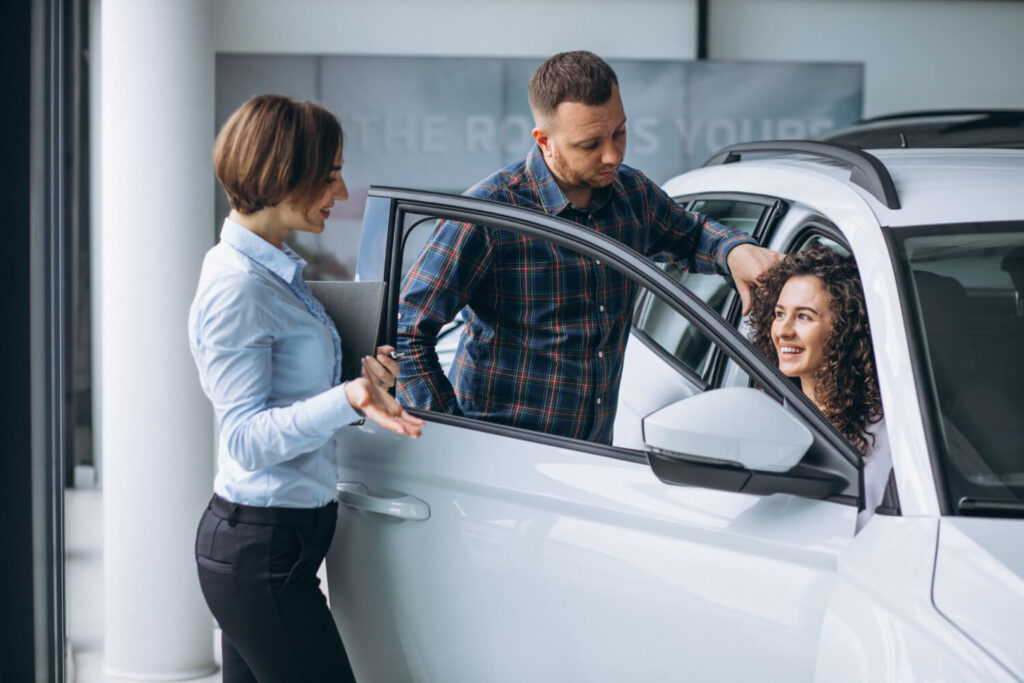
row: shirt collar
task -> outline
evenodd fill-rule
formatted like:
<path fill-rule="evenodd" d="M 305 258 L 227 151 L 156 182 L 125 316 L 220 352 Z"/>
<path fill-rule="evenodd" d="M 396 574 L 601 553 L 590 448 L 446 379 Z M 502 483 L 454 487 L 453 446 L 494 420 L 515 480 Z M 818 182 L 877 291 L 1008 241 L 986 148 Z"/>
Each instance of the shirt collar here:
<path fill-rule="evenodd" d="M 221 232 L 221 241 L 232 247 L 255 262 L 263 266 L 279 277 L 287 283 L 291 284 L 298 273 L 302 272 L 307 263 L 286 244 L 282 244 L 281 249 L 277 248 L 250 230 L 226 217 Z"/>
<path fill-rule="evenodd" d="M 571 204 L 556 182 L 545 162 L 539 146 L 535 144 L 532 148 L 526 160 L 527 171 L 537 190 L 539 202 L 546 213 L 553 215 L 558 215 Z M 584 211 L 592 213 L 604 207 L 615 196 L 622 193 L 622 185 L 617 173 L 615 178 L 609 186 L 592 191 L 591 202 Z"/>
<path fill-rule="evenodd" d="M 539 202 L 545 212 L 552 215 L 557 215 L 570 205 L 569 200 L 557 185 L 547 166 L 539 147 L 535 144 L 532 148 L 526 160 L 527 172 L 536 188 Z"/>

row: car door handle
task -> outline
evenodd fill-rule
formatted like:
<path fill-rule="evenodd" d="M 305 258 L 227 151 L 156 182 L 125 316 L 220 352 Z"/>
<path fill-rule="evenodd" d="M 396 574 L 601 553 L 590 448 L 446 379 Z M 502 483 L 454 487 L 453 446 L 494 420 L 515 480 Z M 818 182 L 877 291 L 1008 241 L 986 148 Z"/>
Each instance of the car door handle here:
<path fill-rule="evenodd" d="M 339 482 L 337 486 L 339 502 L 345 506 L 407 521 L 423 521 L 430 518 L 430 509 L 428 503 L 409 495 L 391 492 L 394 495 L 371 495 L 365 484 L 358 482 Z"/>

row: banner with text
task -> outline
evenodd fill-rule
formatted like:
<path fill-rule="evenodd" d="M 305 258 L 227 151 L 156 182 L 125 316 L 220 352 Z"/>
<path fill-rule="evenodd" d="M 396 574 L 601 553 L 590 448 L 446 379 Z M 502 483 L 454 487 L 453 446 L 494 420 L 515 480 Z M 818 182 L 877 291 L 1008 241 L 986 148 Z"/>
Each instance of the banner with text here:
<path fill-rule="evenodd" d="M 531 147 L 533 122 L 527 99 L 527 80 L 543 59 L 511 58 L 219 55 L 217 61 L 216 123 L 219 128 L 235 108 L 254 95 L 273 92 L 318 101 L 339 116 L 345 132 L 344 174 L 352 199 L 337 207 L 323 236 L 301 235 L 298 243 L 319 277 L 347 277 L 353 269 L 357 243 L 351 232 L 359 229 L 366 189 L 373 184 L 459 193 L 501 167 L 523 158 Z M 627 119 L 628 148 L 625 160 L 659 183 L 703 163 L 718 148 L 737 141 L 814 137 L 860 119 L 863 99 L 863 65 L 857 64 L 759 63 L 608 60 L 618 76 Z M 217 216 L 226 216 L 227 202 L 218 190 Z"/>

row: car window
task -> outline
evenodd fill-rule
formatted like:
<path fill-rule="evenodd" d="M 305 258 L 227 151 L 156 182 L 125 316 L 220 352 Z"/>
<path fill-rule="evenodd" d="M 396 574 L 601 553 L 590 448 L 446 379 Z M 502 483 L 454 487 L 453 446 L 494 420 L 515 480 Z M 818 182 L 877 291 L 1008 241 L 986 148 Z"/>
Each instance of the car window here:
<path fill-rule="evenodd" d="M 845 256 L 850 256 L 849 248 L 844 244 L 836 240 L 826 236 L 812 232 L 797 240 L 797 247 L 791 250 L 791 253 L 806 250 L 818 246 L 823 246 L 831 249 Z"/>
<path fill-rule="evenodd" d="M 916 310 L 919 348 L 932 389 L 931 404 L 943 461 L 938 464 L 944 473 L 951 508 L 963 514 L 986 514 L 996 507 L 1024 501 L 1024 353 L 1024 223 L 991 226 L 970 224 L 894 230 L 903 267 L 904 293 L 910 297 L 909 308 Z"/>
<path fill-rule="evenodd" d="M 401 246 L 402 250 L 401 272 L 403 277 L 407 274 L 418 255 L 437 226 L 438 222 L 435 217 L 409 213 L 405 217 L 403 234 Z"/>
<path fill-rule="evenodd" d="M 655 299 L 646 297 L 641 299 L 634 321 L 634 330 L 640 337 L 657 346 L 689 371 L 702 378 L 706 377 L 713 357 L 709 340 L 694 327 Z M 688 210 L 701 214 L 726 226 L 754 235 L 771 209 L 771 205 L 736 199 L 698 199 L 688 202 Z M 677 264 L 665 264 L 664 271 L 722 315 L 727 317 L 735 292 L 729 281 L 721 276 L 692 273 Z"/>
<path fill-rule="evenodd" d="M 640 297 L 653 302 L 655 309 L 675 311 L 675 322 L 664 312 L 665 324 L 697 326 L 713 343 L 709 352 L 731 360 L 762 382 L 769 400 L 774 399 L 812 431 L 813 441 L 788 492 L 855 505 L 858 489 L 855 460 L 848 447 L 821 429 L 821 416 L 787 383 L 766 367 L 765 362 L 726 321 L 698 304 L 693 293 L 677 286 L 657 265 L 606 236 L 547 215 L 471 199 L 402 192 L 405 196 L 389 200 L 384 189 L 379 199 L 371 197 L 373 215 L 388 216 L 387 251 L 378 258 L 361 254 L 360 278 L 382 277 L 388 282 L 389 302 L 382 323 L 382 338 L 412 352 L 403 360 L 396 395 L 400 403 L 423 412 L 428 419 L 461 428 L 556 445 L 637 462 L 647 462 L 643 422 L 651 413 L 707 391 L 707 385 L 691 383 L 685 373 L 667 372 L 662 350 L 630 337 L 635 303 Z M 447 371 L 439 371 L 423 341 L 460 314 L 467 320 L 456 333 L 455 358 Z M 749 480 L 711 462 L 707 465 L 685 465 L 679 484 L 692 475 L 697 486 L 739 491 Z M 470 220 L 487 234 L 491 244 L 481 247 L 476 231 L 461 233 L 439 246 L 433 238 L 417 253 L 407 233 L 416 226 L 431 225 L 431 234 L 441 234 L 448 216 L 459 226 Z M 477 273 L 461 284 L 426 274 L 426 268 L 448 270 L 457 254 Z M 450 298 L 441 314 L 414 302 L 417 297 Z M 423 401 L 424 357 L 432 368 L 433 380 Z M 750 474 L 751 487 L 774 486 L 772 477 Z M 558 312 L 566 304 L 583 308 L 582 318 Z M 372 230 L 362 243 L 380 244 L 380 234 Z M 538 267 L 556 276 L 545 279 L 531 272 Z M 529 313 L 524 300 L 541 313 Z M 499 311 L 504 325 L 494 324 Z"/>
<path fill-rule="evenodd" d="M 649 392 L 659 375 L 664 375 L 664 361 L 635 363 L 624 373 L 625 356 L 635 304 L 640 298 L 647 302 L 649 328 L 664 340 L 677 329 L 683 342 L 698 334 L 702 350 L 710 351 L 714 346 L 688 319 L 660 297 L 647 292 L 640 284 L 574 249 L 539 238 L 486 228 L 496 241 L 498 251 L 469 293 L 468 304 L 441 326 L 435 351 L 446 379 L 459 395 L 459 404 L 467 416 L 502 422 L 498 397 L 504 392 L 516 397 L 506 412 L 518 414 L 548 410 L 566 413 L 559 420 L 586 422 L 614 418 L 622 380 L 627 382 L 627 423 L 623 428 L 640 435 L 640 421 L 659 400 L 665 405 L 693 393 L 683 382 L 667 392 Z M 410 213 L 403 217 L 400 272 L 403 292 L 438 263 L 439 252 L 427 249 L 428 241 L 443 221 Z M 467 338 L 494 340 L 494 346 L 479 346 L 476 354 L 497 354 L 482 360 L 470 354 L 456 362 L 457 351 Z M 530 281 L 514 261 L 503 262 L 504 256 L 525 252 L 541 275 Z M 573 402 L 570 411 L 558 406 L 542 407 L 566 385 L 572 385 L 571 396 L 557 400 Z M 721 276 L 705 276 L 697 286 L 727 293 L 728 285 Z M 544 420 L 535 415 L 533 419 L 508 419 L 509 424 L 543 431 Z M 407 403 L 413 398 L 412 382 L 400 377 L 399 398 Z M 559 310 L 564 304 L 581 312 L 581 319 L 560 318 Z M 543 272 L 563 266 L 568 275 L 546 280 Z M 474 398 L 470 395 L 477 383 L 487 383 L 486 396 Z M 599 432 L 582 429 L 575 437 L 598 440 Z M 701 297 L 722 308 L 724 295 Z M 568 340 L 569 352 L 560 354 L 550 349 L 564 348 Z M 628 447 L 642 448 L 642 443 L 632 439 Z M 505 317 L 497 324 L 499 312 Z"/>

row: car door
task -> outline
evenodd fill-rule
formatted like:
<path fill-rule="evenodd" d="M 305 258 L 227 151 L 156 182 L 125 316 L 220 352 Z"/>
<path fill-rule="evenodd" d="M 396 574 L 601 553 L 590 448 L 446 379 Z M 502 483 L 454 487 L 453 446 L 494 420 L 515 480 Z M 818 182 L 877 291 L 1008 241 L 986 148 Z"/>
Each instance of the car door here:
<path fill-rule="evenodd" d="M 603 445 L 427 411 L 414 411 L 427 421 L 421 440 L 406 440 L 369 425 L 340 432 L 339 521 L 327 562 L 331 605 L 358 678 L 373 681 L 442 681 L 805 680 L 811 678 L 824 609 L 835 580 L 836 559 L 853 536 L 859 491 L 857 461 L 811 405 L 707 305 L 644 258 L 596 232 L 537 213 L 462 197 L 377 188 L 369 192 L 358 277 L 387 281 L 389 297 L 381 334 L 393 342 L 407 232 L 422 217 L 483 223 L 576 250 L 626 275 L 706 336 L 809 431 L 813 442 L 802 462 L 787 473 L 764 473 L 642 449 Z M 632 372 L 622 383 L 645 380 Z M 744 415 L 734 416 L 740 432 Z"/>

